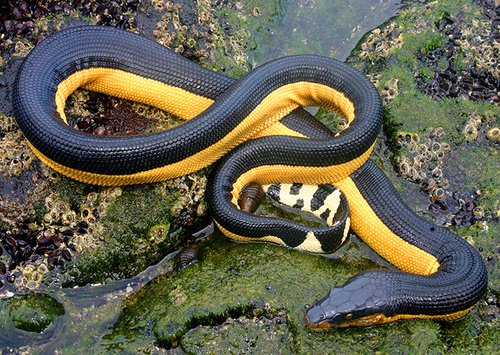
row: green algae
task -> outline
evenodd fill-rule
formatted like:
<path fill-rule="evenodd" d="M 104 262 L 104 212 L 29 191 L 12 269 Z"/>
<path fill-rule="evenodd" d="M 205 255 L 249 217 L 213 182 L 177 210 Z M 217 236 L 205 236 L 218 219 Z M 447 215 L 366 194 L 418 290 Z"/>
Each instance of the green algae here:
<path fill-rule="evenodd" d="M 224 237 L 215 234 L 211 239 L 200 244 L 201 262 L 190 267 L 172 280 L 165 276 L 160 276 L 128 298 L 117 322 L 113 327 L 113 332 L 106 338 L 111 339 L 125 333 L 129 338 L 133 332 L 139 339 L 145 328 L 152 324 L 152 332 L 162 346 L 168 348 L 180 344 L 183 348 L 191 346 L 184 337 L 189 332 L 201 326 L 207 331 L 207 327 L 220 327 L 230 318 L 239 318 L 244 316 L 251 319 L 262 316 L 273 319 L 279 314 L 285 312 L 288 330 L 294 338 L 298 329 L 307 330 L 303 321 L 304 307 L 323 295 L 332 284 L 344 282 L 350 273 L 354 273 L 353 268 L 367 267 L 375 265 L 371 261 L 358 259 L 358 263 L 345 264 L 341 262 L 266 244 L 244 244 L 228 243 Z M 240 335 L 234 334 L 235 339 Z"/>
<path fill-rule="evenodd" d="M 62 272 L 61 280 L 64 286 L 77 285 L 84 285 L 88 283 L 101 283 L 107 280 L 129 278 L 151 265 L 160 261 L 164 255 L 168 254 L 180 245 L 183 236 L 183 228 L 179 226 L 170 228 L 172 219 L 171 209 L 181 194 L 174 191 L 169 192 L 154 185 L 149 185 L 141 188 L 124 188 L 122 193 L 109 207 L 105 216 L 98 221 L 98 230 L 94 238 L 99 238 L 101 242 L 98 247 L 92 248 L 77 256 L 74 263 L 69 264 Z"/>
<path fill-rule="evenodd" d="M 372 354 L 374 348 L 385 354 L 437 352 L 448 350 L 467 331 L 470 342 L 460 341 L 460 346 L 475 344 L 477 349 L 490 349 L 496 342 L 485 337 L 483 331 L 491 327 L 481 319 L 483 315 L 482 305 L 474 309 L 471 314 L 456 322 L 440 324 L 427 320 L 402 321 L 377 327 L 338 329 L 323 333 L 315 333 L 308 329 L 303 320 L 306 307 L 322 296 L 333 286 L 342 284 L 351 276 L 363 270 L 377 266 L 364 251 L 360 251 L 358 241 L 350 243 L 337 259 L 330 259 L 266 244 L 240 244 L 228 242 L 224 237 L 215 235 L 200 244 L 202 260 L 184 271 L 175 278 L 160 276 L 127 298 L 117 321 L 112 327 L 103 344 L 110 353 L 114 353 L 113 344 L 123 342 L 125 338 L 130 343 L 136 340 L 140 343 L 156 343 L 167 349 L 180 349 L 187 354 L 208 353 L 214 349 L 227 349 L 227 353 L 243 353 L 250 350 L 259 353 L 273 351 L 279 344 L 285 353 L 306 354 L 317 352 L 329 352 L 334 348 L 340 353 Z M 263 330 L 262 336 L 269 341 L 251 342 Z"/>
<path fill-rule="evenodd" d="M 239 45 L 244 51 L 245 59 L 250 51 L 257 49 L 258 43 L 262 41 L 262 34 L 268 31 L 270 27 L 278 22 L 287 5 L 287 1 L 281 0 L 268 1 L 256 0 L 244 0 L 230 4 L 233 6 L 221 7 L 215 10 L 215 16 L 225 24 L 225 35 L 234 39 L 228 39 L 228 42 L 237 41 Z M 251 68 L 246 63 L 247 69 Z"/>
<path fill-rule="evenodd" d="M 7 300 L 3 300 L 1 307 L 3 308 L 1 313 L 3 320 L 2 324 L 8 327 L 10 322 L 16 328 L 28 332 L 34 332 L 41 333 L 53 322 L 56 317 L 63 316 L 65 312 L 63 305 L 49 295 L 42 293 L 32 293 L 23 295 L 17 295 Z"/>
<path fill-rule="evenodd" d="M 482 103 L 473 103 L 469 101 L 458 101 L 450 99 L 445 99 L 437 101 L 426 95 L 421 94 L 414 91 L 402 91 L 398 98 L 391 103 L 390 108 L 390 116 L 386 122 L 399 128 L 395 131 L 404 131 L 422 134 L 421 133 L 428 132 L 431 127 L 441 127 L 446 131 L 447 138 L 451 138 L 451 142 L 459 145 L 465 142 L 465 138 L 461 130 L 471 115 L 500 117 L 500 107 Z M 405 77 L 396 75 L 393 77 Z"/>
<path fill-rule="evenodd" d="M 234 354 L 268 353 L 271 354 L 293 354 L 290 342 L 293 339 L 287 326 L 286 321 L 286 317 L 283 315 L 269 319 L 264 316 L 255 317 L 251 318 L 247 317 L 240 317 L 234 320 L 229 319 L 219 326 L 214 327 L 204 326 L 199 326 L 189 331 L 184 337 L 182 343 L 182 349 L 188 354 L 212 354 L 218 352 L 223 349 L 229 353 Z M 234 334 L 244 334 L 244 336 L 235 337 Z"/>

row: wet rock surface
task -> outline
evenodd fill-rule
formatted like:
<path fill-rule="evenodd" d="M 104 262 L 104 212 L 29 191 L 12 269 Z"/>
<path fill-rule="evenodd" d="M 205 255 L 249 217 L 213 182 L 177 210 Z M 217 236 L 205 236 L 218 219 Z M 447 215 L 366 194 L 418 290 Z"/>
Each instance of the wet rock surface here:
<path fill-rule="evenodd" d="M 15 328 L 28 332 L 34 332 L 41 333 L 53 322 L 55 318 L 64 315 L 65 311 L 63 306 L 53 298 L 46 294 L 36 293 L 15 296 L 7 301 L 2 302 L 3 313 L 8 314 L 8 317 L 3 317 L 7 324 L 10 320 Z"/>
<path fill-rule="evenodd" d="M 458 233 L 481 251 L 490 275 L 489 294 L 465 318 L 453 323 L 436 323 L 428 320 L 404 321 L 373 328 L 342 329 L 320 334 L 310 332 L 302 320 L 305 307 L 358 272 L 374 267 L 391 267 L 355 238 L 331 259 L 260 244 L 243 245 L 231 243 L 217 233 L 193 247 L 194 233 L 210 223 L 204 196 L 206 171 L 157 184 L 115 188 L 105 188 L 77 183 L 48 169 L 34 157 L 11 116 L 10 87 L 20 62 L 35 44 L 60 27 L 85 24 L 114 26 L 138 32 L 207 67 L 237 77 L 249 70 L 248 52 L 257 46 L 258 33 L 283 10 L 283 2 L 243 1 L 86 1 L 9 1 L 0 6 L 0 92 L 1 101 L 0 153 L 0 306 L 7 325 L 0 330 L 0 347 L 20 353 L 82 352 L 107 353 L 285 353 L 304 354 L 337 351 L 341 353 L 440 353 L 489 352 L 498 350 L 500 290 L 499 201 L 500 129 L 498 50 L 500 11 L 494 0 L 429 2 L 410 6 L 397 17 L 367 34 L 347 61 L 371 77 L 384 99 L 386 123 L 372 158 L 384 169 L 407 202 L 420 214 Z M 152 107 L 78 89 L 67 101 L 66 111 L 73 127 L 97 135 L 128 135 L 172 128 L 181 121 Z M 342 129 L 344 122 L 321 111 L 317 115 L 335 129 Z M 162 258 L 185 245 L 177 257 Z"/>

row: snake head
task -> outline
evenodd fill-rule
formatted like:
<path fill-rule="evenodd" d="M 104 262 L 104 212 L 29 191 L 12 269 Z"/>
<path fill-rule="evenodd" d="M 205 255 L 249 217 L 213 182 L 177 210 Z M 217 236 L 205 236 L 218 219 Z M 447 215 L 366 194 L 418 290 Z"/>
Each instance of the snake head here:
<path fill-rule="evenodd" d="M 383 279 L 376 277 L 376 272 L 370 272 L 368 273 L 362 273 L 352 278 L 342 287 L 334 287 L 325 297 L 318 301 L 307 310 L 305 316 L 305 320 L 308 326 L 313 330 L 319 332 L 334 327 L 363 326 L 367 326 L 385 323 L 394 312 L 390 304 L 390 297 L 388 290 L 390 289 Z"/>

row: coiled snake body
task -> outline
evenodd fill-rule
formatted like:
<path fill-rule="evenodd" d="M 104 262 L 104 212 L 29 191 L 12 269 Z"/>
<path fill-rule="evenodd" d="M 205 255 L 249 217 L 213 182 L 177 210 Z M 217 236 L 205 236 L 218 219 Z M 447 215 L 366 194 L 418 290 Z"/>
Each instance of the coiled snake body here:
<path fill-rule="evenodd" d="M 382 112 L 379 95 L 367 78 L 349 66 L 332 59 L 315 56 L 297 56 L 278 59 L 256 69 L 237 81 L 198 66 L 157 44 L 133 33 L 95 26 L 85 26 L 66 29 L 44 40 L 31 51 L 19 71 L 13 93 L 14 111 L 18 124 L 37 156 L 54 169 L 72 178 L 92 184 L 119 185 L 160 181 L 196 171 L 224 157 L 211 174 L 207 197 L 215 222 L 224 233 L 233 239 L 267 241 L 314 252 L 332 252 L 342 243 L 350 226 L 371 248 L 402 271 L 372 270 L 356 275 L 343 286 L 335 288 L 306 312 L 305 320 L 311 328 L 318 331 L 333 326 L 366 325 L 379 324 L 402 318 L 428 317 L 443 320 L 456 319 L 466 314 L 483 296 L 488 282 L 483 261 L 474 248 L 454 234 L 418 217 L 403 203 L 387 178 L 368 158 L 380 129 Z M 79 87 L 149 104 L 170 112 L 186 120 L 184 124 L 164 132 L 120 138 L 89 135 L 67 126 L 64 110 L 66 98 Z M 274 218 L 263 218 L 237 208 L 238 193 L 250 182 L 261 184 L 282 183 L 331 184 L 342 191 L 337 206 L 343 213 L 339 220 L 325 228 L 313 228 Z M 337 135 L 332 134 L 302 110 L 301 106 L 319 106 L 337 112 L 347 119 L 349 126 Z"/>

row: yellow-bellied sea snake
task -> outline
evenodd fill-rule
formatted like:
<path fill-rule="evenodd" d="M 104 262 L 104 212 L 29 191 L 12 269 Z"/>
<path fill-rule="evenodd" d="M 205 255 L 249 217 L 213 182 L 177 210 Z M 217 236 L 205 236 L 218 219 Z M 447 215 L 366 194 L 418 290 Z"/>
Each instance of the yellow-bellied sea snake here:
<path fill-rule="evenodd" d="M 281 58 L 258 67 L 237 81 L 196 65 L 154 42 L 129 32 L 94 26 L 82 26 L 60 31 L 39 43 L 25 59 L 18 73 L 13 92 L 14 111 L 18 124 L 36 155 L 54 169 L 72 178 L 92 184 L 119 185 L 160 181 L 196 171 L 224 157 L 212 173 L 206 194 L 216 225 L 228 236 L 235 239 L 268 241 L 312 252 L 332 252 L 343 242 L 349 225 L 377 253 L 402 271 L 371 270 L 356 275 L 308 309 L 305 319 L 310 328 L 318 331 L 332 326 L 373 325 L 404 318 L 456 319 L 466 314 L 481 298 L 486 290 L 487 278 L 484 263 L 475 249 L 456 235 L 417 216 L 404 204 L 385 175 L 368 159 L 381 126 L 382 108 L 378 92 L 366 77 L 348 65 L 333 59 L 307 55 Z M 186 120 L 184 124 L 164 132 L 126 137 L 103 137 L 83 133 L 67 125 L 64 109 L 66 98 L 78 87 L 156 106 Z M 340 190 L 337 206 L 344 210 L 344 216 L 326 228 L 313 228 L 275 218 L 264 218 L 238 209 L 237 202 L 240 190 L 251 181 L 262 185 L 280 182 L 289 193 L 300 184 L 331 184 Z M 319 106 L 336 112 L 347 119 L 349 126 L 337 135 L 331 134 L 302 110 L 303 106 Z"/>

